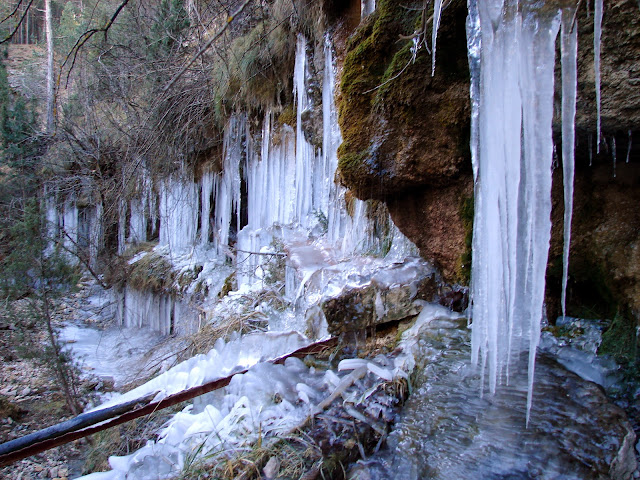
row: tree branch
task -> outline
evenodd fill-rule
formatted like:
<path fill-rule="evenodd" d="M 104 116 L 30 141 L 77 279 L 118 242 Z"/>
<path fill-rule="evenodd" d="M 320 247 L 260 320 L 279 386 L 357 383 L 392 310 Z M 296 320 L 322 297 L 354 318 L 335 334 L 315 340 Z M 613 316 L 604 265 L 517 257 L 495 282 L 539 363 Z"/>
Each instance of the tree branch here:
<path fill-rule="evenodd" d="M 67 75 L 67 84 L 71 73 L 76 62 L 78 51 L 97 33 L 104 32 L 105 37 L 105 41 L 107 40 L 108 32 L 111 27 L 123 9 L 129 2 L 129 0 L 124 0 L 117 8 L 109 20 L 103 27 L 90 29 L 84 32 L 78 39 L 66 57 L 60 68 L 60 73 L 58 77 L 57 84 L 59 85 L 62 72 L 64 68 L 67 64 L 71 56 L 73 56 L 72 62 Z"/>
<path fill-rule="evenodd" d="M 14 29 L 7 37 L 0 41 L 0 45 L 9 41 L 13 38 L 22 24 L 28 13 L 30 8 L 35 0 L 30 0 L 25 10 L 17 24 Z M 11 15 L 7 16 L 1 23 L 2 23 L 15 14 L 22 1 L 21 0 L 18 6 Z"/>
<path fill-rule="evenodd" d="M 245 8 L 253 0 L 245 0 L 241 6 L 232 14 L 228 17 L 226 22 L 223 26 L 190 60 L 173 78 L 162 90 L 165 92 L 170 89 L 176 82 L 188 69 L 205 51 L 209 49 L 214 42 L 224 33 L 230 24 Z"/>

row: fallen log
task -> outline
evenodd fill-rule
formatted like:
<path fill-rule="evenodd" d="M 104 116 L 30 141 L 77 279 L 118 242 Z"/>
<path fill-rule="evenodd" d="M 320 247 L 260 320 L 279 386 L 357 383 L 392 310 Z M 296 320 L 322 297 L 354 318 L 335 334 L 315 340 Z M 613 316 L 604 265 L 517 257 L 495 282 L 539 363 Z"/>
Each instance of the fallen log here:
<path fill-rule="evenodd" d="M 168 396 L 156 402 L 151 401 L 158 392 L 152 393 L 138 399 L 96 411 L 85 413 L 66 421 L 13 440 L 0 444 L 0 467 L 10 464 L 27 457 L 113 427 L 159 410 L 164 409 L 228 385 L 235 375 L 247 373 L 247 368 L 230 375 Z M 314 343 L 288 354 L 268 361 L 277 364 L 282 363 L 289 357 L 301 358 L 307 355 L 319 353 L 333 347 L 338 343 L 336 337 Z"/>

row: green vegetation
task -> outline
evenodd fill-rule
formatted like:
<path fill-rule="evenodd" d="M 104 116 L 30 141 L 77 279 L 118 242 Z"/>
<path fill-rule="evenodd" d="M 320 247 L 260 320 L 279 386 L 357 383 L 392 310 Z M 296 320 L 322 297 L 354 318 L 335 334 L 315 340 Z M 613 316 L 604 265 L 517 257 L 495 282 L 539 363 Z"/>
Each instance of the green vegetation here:
<path fill-rule="evenodd" d="M 604 332 L 598 353 L 611 355 L 620 363 L 624 365 L 632 365 L 637 362 L 638 348 L 638 338 L 636 320 L 630 315 L 625 315 L 618 312 L 614 317 L 608 329 Z"/>
<path fill-rule="evenodd" d="M 8 245 L 9 253 L 0 262 L 0 287 L 7 306 L 6 314 L 18 325 L 18 336 L 22 336 L 21 349 L 24 356 L 38 359 L 52 371 L 65 398 L 69 411 L 77 415 L 81 410 L 78 399 L 76 374 L 68 356 L 61 348 L 53 322 L 53 312 L 62 296 L 76 285 L 79 278 L 79 271 L 69 263 L 68 254 L 58 246 L 53 246 L 47 236 L 47 227 L 40 214 L 38 201 L 29 201 L 19 218 L 14 219 L 8 237 Z M 30 343 L 22 333 L 35 325 L 43 326 L 47 333 L 47 343 L 43 345 L 39 343 Z M 9 301 L 23 298 L 23 302 Z"/>

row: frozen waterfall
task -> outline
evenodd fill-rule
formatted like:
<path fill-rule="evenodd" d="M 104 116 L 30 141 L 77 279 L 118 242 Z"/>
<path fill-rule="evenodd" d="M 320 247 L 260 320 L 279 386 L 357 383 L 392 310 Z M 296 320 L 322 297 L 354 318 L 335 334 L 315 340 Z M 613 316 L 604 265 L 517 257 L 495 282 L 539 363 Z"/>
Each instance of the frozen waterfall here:
<path fill-rule="evenodd" d="M 510 362 L 523 351 L 529 350 L 529 408 L 540 326 L 543 316 L 545 277 L 551 229 L 551 185 L 553 149 L 552 130 L 554 83 L 555 44 L 563 13 L 560 8 L 531 0 L 469 0 L 469 53 L 473 84 L 471 88 L 473 105 L 472 147 L 474 171 L 476 177 L 472 272 L 472 363 L 481 365 L 483 375 L 487 371 L 489 392 L 495 392 L 497 384 L 508 380 Z M 575 75 L 568 70 L 575 69 L 574 39 L 569 32 L 571 25 L 566 25 L 563 46 L 564 95 L 575 97 Z M 573 132 L 573 106 L 568 98 L 563 107 L 563 131 Z M 573 140 L 568 138 L 562 152 L 572 158 Z M 571 20 L 572 10 L 564 15 Z"/>
<path fill-rule="evenodd" d="M 335 265 L 358 253 L 384 253 L 395 261 L 416 253 L 415 246 L 404 237 L 388 218 L 370 219 L 369 204 L 355 198 L 335 180 L 338 166 L 337 150 L 342 140 L 335 105 L 336 74 L 331 41 L 326 36 L 322 55 L 313 55 L 304 36 L 297 37 L 293 83 L 294 89 L 295 126 L 283 122 L 277 109 L 268 109 L 260 121 L 240 110 L 230 116 L 225 126 L 221 161 L 216 165 L 205 165 L 197 175 L 185 165 L 168 178 L 152 182 L 142 164 L 142 173 L 138 172 L 133 197 L 121 205 L 119 239 L 121 253 L 126 245 L 147 241 L 147 232 L 159 222 L 159 244 L 153 253 L 167 258 L 177 276 L 201 267 L 192 284 L 206 282 L 210 302 L 215 302 L 222 281 L 214 271 L 227 273 L 231 262 L 236 272 L 237 289 L 263 288 L 275 264 L 285 267 L 285 298 L 296 303 L 303 296 L 311 275 L 329 265 Z M 130 286 L 119 295 L 121 322 L 128 326 L 149 326 L 161 332 L 186 331 L 174 305 L 181 298 L 187 304 L 193 289 L 188 286 L 174 284 L 167 292 L 136 292 Z M 323 96 L 311 96 L 311 83 L 320 80 Z M 322 124 L 322 128 L 308 133 L 305 117 Z M 147 254 L 140 252 L 128 262 L 133 265 Z M 186 323 L 193 325 L 192 315 L 187 315 Z M 312 76 L 313 70 L 320 72 L 319 79 Z M 313 64 L 319 57 L 324 61 L 320 64 Z"/>

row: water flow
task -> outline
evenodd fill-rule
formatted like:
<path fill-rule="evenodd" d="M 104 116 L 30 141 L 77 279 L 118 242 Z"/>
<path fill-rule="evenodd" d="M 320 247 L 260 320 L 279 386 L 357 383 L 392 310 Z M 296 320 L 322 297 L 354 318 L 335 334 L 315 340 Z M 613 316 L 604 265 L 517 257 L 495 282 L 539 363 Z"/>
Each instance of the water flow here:
<path fill-rule="evenodd" d="M 477 110 L 477 143 L 475 148 L 474 170 L 476 174 L 472 277 L 472 364 L 481 364 L 483 373 L 488 372 L 488 389 L 494 394 L 497 384 L 507 380 L 510 360 L 524 350 L 529 350 L 529 386 L 528 405 L 530 409 L 536 352 L 543 313 L 544 290 L 551 226 L 551 176 L 553 151 L 552 132 L 555 50 L 555 41 L 560 25 L 560 10 L 540 8 L 539 2 L 506 0 L 470 0 L 468 26 L 473 34 L 473 25 L 479 25 L 480 35 L 476 38 L 470 36 L 469 57 L 479 56 L 478 72 L 472 73 L 472 92 L 479 92 Z"/>

